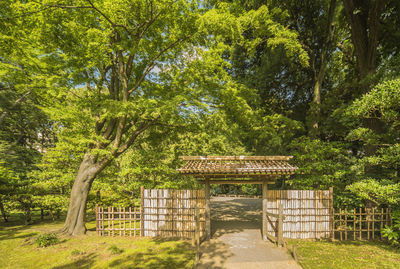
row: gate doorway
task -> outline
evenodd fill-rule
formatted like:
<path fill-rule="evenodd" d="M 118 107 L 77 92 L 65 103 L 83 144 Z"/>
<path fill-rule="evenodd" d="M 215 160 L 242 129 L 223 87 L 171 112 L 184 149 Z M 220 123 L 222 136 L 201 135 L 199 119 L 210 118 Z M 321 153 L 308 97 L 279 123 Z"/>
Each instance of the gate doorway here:
<path fill-rule="evenodd" d="M 253 230 L 257 233 L 259 238 L 261 238 L 262 228 L 262 199 L 258 198 L 242 197 L 225 197 L 217 196 L 211 198 L 211 237 L 218 237 L 225 233 L 237 233 L 246 230 Z"/>
<path fill-rule="evenodd" d="M 283 175 L 292 175 L 298 168 L 288 163 L 292 156 L 181 156 L 180 158 L 185 162 L 183 167 L 177 170 L 182 174 L 197 177 L 199 183 L 204 184 L 205 196 L 205 233 L 206 239 L 210 239 L 211 235 L 211 221 L 210 184 L 262 184 L 262 235 L 264 240 L 267 240 L 267 211 L 268 201 L 267 197 L 268 193 L 268 184 L 273 184 L 277 177 Z"/>

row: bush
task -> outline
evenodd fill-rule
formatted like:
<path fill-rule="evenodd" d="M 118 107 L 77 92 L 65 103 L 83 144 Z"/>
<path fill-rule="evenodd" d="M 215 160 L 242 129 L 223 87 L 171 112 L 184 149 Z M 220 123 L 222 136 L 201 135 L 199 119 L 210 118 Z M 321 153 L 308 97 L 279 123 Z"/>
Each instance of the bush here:
<path fill-rule="evenodd" d="M 396 210 L 392 212 L 391 217 L 392 217 L 393 225 L 391 226 L 385 226 L 385 227 L 382 232 L 382 236 L 387 238 L 392 245 L 395 246 L 400 247 L 400 210 Z"/>
<path fill-rule="evenodd" d="M 72 249 L 71 255 L 74 256 L 78 256 L 82 254 L 84 254 L 84 252 L 79 251 L 81 250 L 74 249 L 73 251 Z"/>
<path fill-rule="evenodd" d="M 47 247 L 59 243 L 60 241 L 56 234 L 54 233 L 49 233 L 45 234 L 42 234 L 38 236 L 35 240 L 35 244 L 36 243 L 38 247 Z"/>
<path fill-rule="evenodd" d="M 119 248 L 115 245 L 111 245 L 108 249 L 112 254 L 119 254 L 123 252 L 123 250 Z"/>

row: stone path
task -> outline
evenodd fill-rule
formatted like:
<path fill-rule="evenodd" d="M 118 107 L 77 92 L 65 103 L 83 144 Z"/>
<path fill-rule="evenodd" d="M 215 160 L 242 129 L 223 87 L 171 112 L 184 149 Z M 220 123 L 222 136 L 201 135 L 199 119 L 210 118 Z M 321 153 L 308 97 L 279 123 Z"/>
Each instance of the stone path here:
<path fill-rule="evenodd" d="M 196 268 L 201 269 L 209 268 L 220 269 L 224 268 L 229 269 L 256 269 L 260 268 L 277 269 L 302 269 L 291 257 L 287 252 L 285 248 L 277 248 L 272 243 L 263 241 L 261 235 L 261 228 L 262 224 L 261 215 L 262 208 L 261 199 L 218 197 L 212 199 L 211 204 L 212 218 L 212 239 L 207 242 L 203 242 L 201 246 L 201 260 Z"/>

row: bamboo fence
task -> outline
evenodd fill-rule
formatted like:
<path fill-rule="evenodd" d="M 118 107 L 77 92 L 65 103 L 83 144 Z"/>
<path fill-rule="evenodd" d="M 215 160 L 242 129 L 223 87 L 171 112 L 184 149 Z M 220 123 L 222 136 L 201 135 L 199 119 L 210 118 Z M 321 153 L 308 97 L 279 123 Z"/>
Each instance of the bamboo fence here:
<path fill-rule="evenodd" d="M 332 194 L 332 190 L 268 190 L 268 198 L 267 212 L 270 214 L 279 214 L 279 205 L 283 205 L 283 214 L 285 218 L 283 225 L 283 238 L 300 239 L 309 239 L 326 238 L 331 236 L 332 226 L 333 221 L 331 217 L 331 212 L 333 212 Z M 269 235 L 276 236 L 277 231 L 274 224 L 278 220 L 270 217 L 267 223 L 267 230 Z"/>
<path fill-rule="evenodd" d="M 382 239 L 381 232 L 385 225 L 391 225 L 390 208 L 355 208 L 353 209 L 338 209 L 334 212 L 335 222 L 334 228 L 335 234 L 335 238 L 341 240 L 349 240 L 347 239 L 359 240 L 368 239 L 366 240 L 374 239 L 377 237 Z"/>
<path fill-rule="evenodd" d="M 123 207 L 100 207 L 96 204 L 96 230 L 98 235 L 103 236 L 125 236 L 136 237 L 141 236 L 142 227 L 141 222 L 142 217 L 142 213 L 140 208 L 130 207 L 127 208 Z"/>
<path fill-rule="evenodd" d="M 193 238 L 195 234 L 195 208 L 198 207 L 200 212 L 200 235 L 203 236 L 205 231 L 205 194 L 204 190 L 173 190 L 167 189 L 149 190 L 145 189 L 143 193 L 143 220 L 144 236 L 178 237 L 183 238 Z"/>
<path fill-rule="evenodd" d="M 267 235 L 278 238 L 278 227 L 283 227 L 280 231 L 284 238 L 299 239 L 311 239 L 328 238 L 342 240 L 352 240 L 375 239 L 381 236 L 382 229 L 387 225 L 391 225 L 390 209 L 384 208 L 333 209 L 333 196 L 332 189 L 320 191 L 276 190 L 268 190 L 267 229 Z M 167 189 L 153 190 L 142 189 L 142 207 L 103 207 L 96 205 L 96 231 L 99 236 L 125 236 L 134 237 L 145 236 L 154 237 L 158 236 L 165 237 L 193 238 L 197 236 L 196 229 L 199 230 L 199 236 L 205 236 L 206 217 L 205 210 L 205 190 L 171 190 Z M 196 207 L 199 218 L 196 222 Z"/>

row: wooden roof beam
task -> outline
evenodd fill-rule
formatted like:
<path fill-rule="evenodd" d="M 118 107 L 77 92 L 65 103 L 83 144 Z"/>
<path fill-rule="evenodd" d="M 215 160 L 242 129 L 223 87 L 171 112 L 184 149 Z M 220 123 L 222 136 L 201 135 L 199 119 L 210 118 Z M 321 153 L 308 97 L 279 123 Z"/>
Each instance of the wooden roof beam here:
<path fill-rule="evenodd" d="M 257 160 L 278 161 L 285 161 L 289 160 L 293 158 L 293 156 L 179 156 L 179 158 L 185 161 L 204 160 L 211 160 L 215 161 L 228 160 Z"/>
<path fill-rule="evenodd" d="M 209 183 L 212 184 L 262 184 L 263 182 L 263 180 L 209 180 Z M 198 183 L 203 184 L 205 184 L 205 180 L 198 180 Z M 267 184 L 273 184 L 276 182 L 270 181 L 268 181 Z"/>

